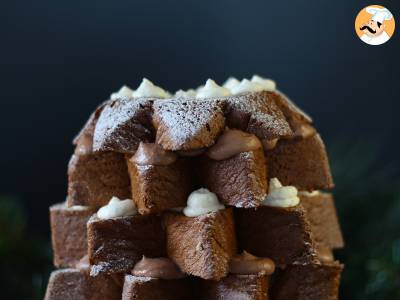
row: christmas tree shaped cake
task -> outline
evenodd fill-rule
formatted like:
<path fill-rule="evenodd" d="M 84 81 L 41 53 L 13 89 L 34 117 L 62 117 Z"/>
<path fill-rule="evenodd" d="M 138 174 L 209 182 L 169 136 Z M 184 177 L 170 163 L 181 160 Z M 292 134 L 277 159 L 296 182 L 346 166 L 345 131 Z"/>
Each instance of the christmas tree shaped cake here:
<path fill-rule="evenodd" d="M 334 259 L 333 250 L 344 246 L 332 195 L 328 193 L 333 184 L 325 147 L 310 118 L 275 87 L 273 80 L 253 76 L 251 80 L 229 78 L 222 87 L 210 80 L 196 90 L 179 91 L 172 95 L 145 79 L 136 90 L 124 87 L 96 109 L 74 141 L 75 150 L 68 167 L 68 194 L 66 202 L 52 205 L 50 212 L 55 271 L 50 276 L 45 299 L 256 299 L 337 299 L 342 265 Z"/>

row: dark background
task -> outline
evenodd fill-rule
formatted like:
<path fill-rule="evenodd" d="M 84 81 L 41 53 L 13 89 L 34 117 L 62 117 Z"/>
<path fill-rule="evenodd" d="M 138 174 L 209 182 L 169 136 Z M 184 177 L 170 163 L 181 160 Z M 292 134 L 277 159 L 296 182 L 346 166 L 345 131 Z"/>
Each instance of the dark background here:
<path fill-rule="evenodd" d="M 170 91 L 198 86 L 210 77 L 221 83 L 230 75 L 240 78 L 257 74 L 275 79 L 279 88 L 286 93 L 312 116 L 332 155 L 331 159 L 338 184 L 340 174 L 349 174 L 364 156 L 374 168 L 361 170 L 346 183 L 362 186 L 364 176 L 370 176 L 376 168 L 391 169 L 390 175 L 386 172 L 380 180 L 386 182 L 397 178 L 399 161 L 399 102 L 400 38 L 399 27 L 390 41 L 382 46 L 369 46 L 360 41 L 354 32 L 354 20 L 360 9 L 371 4 L 381 4 L 387 7 L 400 22 L 400 1 L 382 1 L 378 3 L 363 1 L 123 1 L 54 1 L 10 1 L 0 4 L 0 66 L 1 110 L 0 195 L 21 204 L 24 215 L 24 234 L 48 241 L 48 205 L 65 200 L 66 193 L 66 167 L 72 151 L 71 140 L 86 120 L 93 108 L 124 84 L 135 88 L 144 76 Z M 351 249 L 352 237 L 356 235 L 343 219 L 349 211 L 339 204 L 344 200 L 339 198 L 338 203 L 346 238 Z M 350 295 L 352 287 L 345 282 L 344 290 Z M 376 185 L 376 181 L 370 181 L 369 187 Z M 399 283 L 399 274 L 395 272 L 395 278 Z M 344 163 L 343 156 L 350 155 Z"/>

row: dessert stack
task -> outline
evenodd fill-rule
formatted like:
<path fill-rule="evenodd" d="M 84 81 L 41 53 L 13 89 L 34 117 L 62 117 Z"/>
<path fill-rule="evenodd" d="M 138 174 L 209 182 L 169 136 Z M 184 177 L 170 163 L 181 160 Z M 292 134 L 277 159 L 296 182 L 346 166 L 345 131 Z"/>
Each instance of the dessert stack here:
<path fill-rule="evenodd" d="M 107 101 L 98 106 L 74 141 L 75 149 L 68 167 L 68 194 L 66 202 L 50 206 L 50 214 L 55 270 L 50 276 L 45 299 L 140 299 L 337 299 L 342 265 L 334 259 L 333 250 L 344 246 L 332 195 L 328 191 L 334 187 L 325 147 L 310 118 L 275 87 L 275 82 L 255 75 L 250 80 L 229 78 L 221 87 L 209 78 L 204 86 L 186 91 L 180 90 L 173 95 L 144 78 L 136 91 L 124 86 Z"/>

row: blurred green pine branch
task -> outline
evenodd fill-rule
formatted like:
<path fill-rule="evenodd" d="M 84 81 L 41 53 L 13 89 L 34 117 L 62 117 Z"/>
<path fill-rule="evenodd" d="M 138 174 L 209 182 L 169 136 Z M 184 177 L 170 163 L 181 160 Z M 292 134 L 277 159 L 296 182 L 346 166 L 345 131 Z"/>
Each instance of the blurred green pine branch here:
<path fill-rule="evenodd" d="M 363 141 L 341 141 L 333 144 L 329 149 L 332 168 L 336 185 L 334 193 L 342 229 L 345 235 L 346 245 L 345 249 L 338 251 L 337 256 L 345 265 L 345 270 L 342 277 L 341 294 L 341 299 L 375 299 L 400 299 L 400 179 L 398 175 L 398 167 L 395 162 L 382 165 L 380 161 L 388 161 L 380 158 L 383 153 L 376 143 L 367 143 Z"/>
<path fill-rule="evenodd" d="M 43 299 L 43 294 L 46 286 L 48 275 L 51 269 L 51 257 L 49 240 L 33 236 L 27 231 L 26 224 L 26 215 L 18 200 L 10 197 L 4 196 L 0 198 L 0 281 L 1 299 Z"/>

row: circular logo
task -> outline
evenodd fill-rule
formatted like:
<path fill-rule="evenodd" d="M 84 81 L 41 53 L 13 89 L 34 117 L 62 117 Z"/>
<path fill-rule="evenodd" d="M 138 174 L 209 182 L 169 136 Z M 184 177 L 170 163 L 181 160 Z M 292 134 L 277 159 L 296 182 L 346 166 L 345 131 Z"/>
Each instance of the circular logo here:
<path fill-rule="evenodd" d="M 371 5 L 362 9 L 357 16 L 355 22 L 355 29 L 356 33 L 361 40 L 367 44 L 372 45 L 380 45 L 386 43 L 392 36 L 394 32 L 395 28 L 395 21 L 393 16 L 391 12 L 386 8 L 382 6 L 378 5 Z"/>

